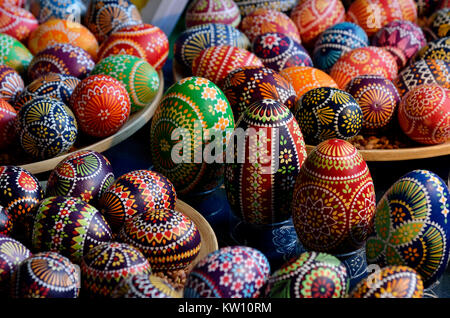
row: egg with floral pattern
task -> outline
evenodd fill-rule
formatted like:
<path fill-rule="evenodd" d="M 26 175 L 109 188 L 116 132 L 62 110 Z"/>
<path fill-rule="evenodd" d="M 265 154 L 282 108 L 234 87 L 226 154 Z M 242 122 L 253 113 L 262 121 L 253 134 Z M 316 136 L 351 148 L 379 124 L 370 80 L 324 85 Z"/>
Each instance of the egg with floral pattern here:
<path fill-rule="evenodd" d="M 133 275 L 122 281 L 111 294 L 111 298 L 181 298 L 181 294 L 174 289 L 170 283 L 166 280 L 155 275 Z"/>
<path fill-rule="evenodd" d="M 262 8 L 283 12 L 288 12 L 293 9 L 296 4 L 297 0 L 233 0 L 238 6 L 242 16 L 245 16 L 251 13 L 257 9 Z"/>
<path fill-rule="evenodd" d="M 28 258 L 32 255 L 28 248 L 24 245 L 18 241 L 5 235 L 0 234 L 0 295 L 9 295 L 11 287 L 10 285 L 12 273 L 16 271 L 21 262 Z"/>
<path fill-rule="evenodd" d="M 60 19 L 67 20 L 80 21 L 82 14 L 85 14 L 86 8 L 85 2 L 82 0 L 67 0 L 63 1 L 55 0 L 32 0 L 30 5 L 30 9 L 33 14 L 38 20 L 41 24 L 51 19 Z"/>
<path fill-rule="evenodd" d="M 15 126 L 15 121 L 17 114 L 16 110 L 12 107 L 9 103 L 2 99 L 0 99 L 0 149 L 3 149 L 10 145 L 14 140 L 16 135 Z"/>
<path fill-rule="evenodd" d="M 17 96 L 23 91 L 24 87 L 24 82 L 22 78 L 17 71 L 10 67 L 6 65 L 0 65 L 0 98 L 1 98 L 10 103 L 13 104 Z"/>
<path fill-rule="evenodd" d="M 449 63 L 450 61 L 450 35 L 449 37 L 445 37 L 429 42 L 424 46 L 420 49 L 416 56 L 414 56 L 413 63 L 415 59 L 416 60 L 423 59 L 428 60 L 426 59 L 437 60 L 443 60 Z"/>
<path fill-rule="evenodd" d="M 191 2 L 187 9 L 185 17 L 186 28 L 190 28 L 197 25 L 212 23 L 218 23 L 230 25 L 234 27 L 238 26 L 241 20 L 241 15 L 238 7 L 233 0 L 221 0 L 217 1 L 207 0 L 196 0 Z"/>
<path fill-rule="evenodd" d="M 6 34 L 0 33 L 0 47 L 2 48 L 0 51 L 0 59 L 4 65 L 6 65 L 12 68 L 20 74 L 23 75 L 26 71 L 30 64 L 33 58 L 33 56 L 26 46 L 25 46 L 19 41 L 13 37 Z"/>
<path fill-rule="evenodd" d="M 38 26 L 38 21 L 33 15 L 33 14 L 25 9 L 6 4 L 1 6 L 0 7 L 0 33 L 7 34 L 11 36 L 20 41 L 23 41 L 27 39 L 31 32 L 35 30 Z"/>

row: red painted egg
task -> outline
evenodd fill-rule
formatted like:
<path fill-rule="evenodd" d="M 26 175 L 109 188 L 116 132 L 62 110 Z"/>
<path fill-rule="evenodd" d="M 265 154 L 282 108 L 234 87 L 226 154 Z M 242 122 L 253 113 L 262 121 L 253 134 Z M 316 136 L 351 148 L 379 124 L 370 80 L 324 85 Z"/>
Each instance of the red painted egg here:
<path fill-rule="evenodd" d="M 131 107 L 129 96 L 123 84 L 111 77 L 106 75 L 94 75 L 86 78 L 79 83 L 72 95 L 70 101 L 71 108 L 75 115 L 78 124 L 82 131 L 87 135 L 100 138 L 109 136 L 117 132 L 125 123 L 129 118 Z"/>
<path fill-rule="evenodd" d="M 133 55 L 144 59 L 158 71 L 162 68 L 167 59 L 169 51 L 169 42 L 165 33 L 159 28 L 150 24 L 139 24 L 141 25 L 130 26 L 122 28 L 112 33 L 102 44 L 99 51 L 99 60 L 111 55 L 124 54 Z"/>
<path fill-rule="evenodd" d="M 23 91 L 24 87 L 24 83 L 22 78 L 17 71 L 10 67 L 6 65 L 0 65 L 0 97 L 8 102 L 13 103 L 18 95 Z"/>
<path fill-rule="evenodd" d="M 16 134 L 14 124 L 17 113 L 11 105 L 6 101 L 0 98 L 0 150 L 12 143 Z"/>
<path fill-rule="evenodd" d="M 15 38 L 20 41 L 23 41 L 27 39 L 31 32 L 35 30 L 38 26 L 38 22 L 36 18 L 28 11 L 24 9 L 10 5 L 4 5 L 0 7 L 0 33 L 4 33 L 9 35 Z"/>
<path fill-rule="evenodd" d="M 237 4 L 232 0 L 196 0 L 191 2 L 187 10 L 185 18 L 186 28 L 189 28 L 198 25 L 213 23 L 217 23 L 230 25 L 234 27 L 238 26 L 241 20 L 241 15 Z"/>
<path fill-rule="evenodd" d="M 430 85 L 421 85 L 411 90 L 403 97 L 398 109 L 398 119 L 400 126 L 405 134 L 417 142 L 424 144 L 439 144 L 450 140 L 450 90 L 435 84 Z"/>
<path fill-rule="evenodd" d="M 293 221 L 299 239 L 306 249 L 334 254 L 347 253 L 363 247 L 372 227 L 376 203 L 373 181 L 367 165 L 358 150 L 351 143 L 338 139 L 330 139 L 321 143 L 308 155 L 296 180 L 292 205 Z"/>

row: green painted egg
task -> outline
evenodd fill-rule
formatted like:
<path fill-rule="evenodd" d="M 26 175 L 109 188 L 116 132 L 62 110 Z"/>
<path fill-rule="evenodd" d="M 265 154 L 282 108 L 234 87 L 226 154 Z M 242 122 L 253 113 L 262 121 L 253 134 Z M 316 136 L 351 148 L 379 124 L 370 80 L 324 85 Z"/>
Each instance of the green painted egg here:
<path fill-rule="evenodd" d="M 21 42 L 10 36 L 2 33 L 0 33 L 0 65 L 6 65 L 13 68 L 18 72 L 22 74 L 25 72 L 33 57 L 33 56 L 30 52 Z"/>

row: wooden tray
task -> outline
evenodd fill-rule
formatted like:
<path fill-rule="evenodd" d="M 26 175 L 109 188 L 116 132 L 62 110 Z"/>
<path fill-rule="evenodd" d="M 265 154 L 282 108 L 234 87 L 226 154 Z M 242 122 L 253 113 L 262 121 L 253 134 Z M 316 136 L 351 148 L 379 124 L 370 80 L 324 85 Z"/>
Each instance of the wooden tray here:
<path fill-rule="evenodd" d="M 145 125 L 152 117 L 158 106 L 164 91 L 164 80 L 162 72 L 160 70 L 159 75 L 160 85 L 157 94 L 150 104 L 148 104 L 145 108 L 132 114 L 128 120 L 120 130 L 114 134 L 90 145 L 86 145 L 74 151 L 49 159 L 31 163 L 19 165 L 33 174 L 37 174 L 52 170 L 62 160 L 73 152 L 83 150 L 90 150 L 100 152 L 100 153 L 107 150 L 128 138 Z"/>

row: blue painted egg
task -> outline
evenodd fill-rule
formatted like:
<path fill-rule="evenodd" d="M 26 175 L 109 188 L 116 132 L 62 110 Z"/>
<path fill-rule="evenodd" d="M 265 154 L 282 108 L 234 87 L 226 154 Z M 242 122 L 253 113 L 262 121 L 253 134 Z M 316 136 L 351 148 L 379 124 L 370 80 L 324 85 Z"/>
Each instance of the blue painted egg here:
<path fill-rule="evenodd" d="M 82 15 L 86 11 L 86 7 L 82 0 L 68 0 L 64 1 L 56 0 L 33 0 L 30 5 L 30 9 L 33 14 L 38 20 L 40 24 L 41 24 L 53 18 L 57 19 L 61 19 L 75 21 L 80 21 Z"/>
<path fill-rule="evenodd" d="M 427 60 L 428 59 L 434 59 L 443 60 L 448 63 L 450 62 L 450 36 L 445 37 L 432 41 L 428 42 L 425 46 L 422 47 L 414 58 L 414 60 L 423 59 Z"/>
<path fill-rule="evenodd" d="M 319 37 L 315 45 L 312 57 L 316 67 L 327 72 L 328 72 L 340 57 L 345 53 L 357 48 L 365 47 L 369 45 L 368 37 L 364 30 L 359 26 L 353 23 L 347 22 L 342 22 L 331 27 L 324 31 Z"/>
<path fill-rule="evenodd" d="M 449 215 L 450 209 L 448 188 L 442 179 L 432 172 L 425 170 L 415 170 L 405 175 L 395 182 L 384 195 L 377 205 L 374 222 L 374 230 L 366 243 L 367 260 L 380 266 L 395 265 L 404 265 L 410 267 L 419 273 L 423 280 L 425 288 L 429 287 L 437 281 L 443 274 L 448 262 L 450 250 L 449 240 L 450 236 L 450 228 Z"/>

